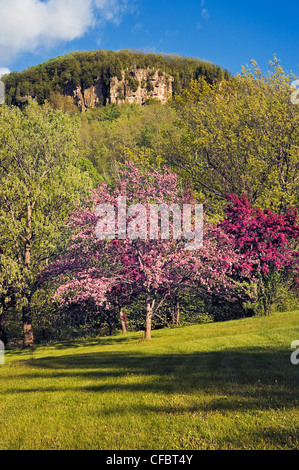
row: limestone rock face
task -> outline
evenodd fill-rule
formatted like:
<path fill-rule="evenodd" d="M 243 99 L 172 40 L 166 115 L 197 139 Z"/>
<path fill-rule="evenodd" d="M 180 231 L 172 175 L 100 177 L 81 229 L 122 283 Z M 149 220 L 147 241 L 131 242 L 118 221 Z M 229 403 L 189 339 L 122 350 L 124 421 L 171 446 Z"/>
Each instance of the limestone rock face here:
<path fill-rule="evenodd" d="M 163 72 L 153 69 L 149 69 L 145 70 L 141 69 L 137 69 L 124 72 L 122 72 L 122 80 L 120 80 L 116 77 L 112 77 L 110 85 L 110 103 L 119 103 L 123 102 L 136 103 L 143 105 L 150 97 L 158 100 L 164 105 L 172 95 L 172 89 L 173 77 L 167 75 Z"/>
<path fill-rule="evenodd" d="M 75 87 L 70 83 L 66 84 L 64 94 L 72 99 L 75 105 L 83 112 L 90 108 L 113 103 L 136 103 L 142 105 L 150 98 L 158 99 L 164 105 L 172 95 L 173 89 L 173 77 L 156 69 L 133 69 L 121 72 L 121 77 L 112 77 L 109 86 L 105 85 L 101 77 L 96 81 L 94 85 L 88 88 Z"/>

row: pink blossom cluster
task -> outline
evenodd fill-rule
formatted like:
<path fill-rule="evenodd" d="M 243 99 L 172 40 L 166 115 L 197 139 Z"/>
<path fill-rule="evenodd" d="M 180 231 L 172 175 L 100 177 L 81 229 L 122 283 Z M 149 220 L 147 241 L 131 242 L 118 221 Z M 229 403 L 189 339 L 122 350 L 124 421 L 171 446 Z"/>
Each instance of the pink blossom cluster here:
<path fill-rule="evenodd" d="M 210 293 L 217 292 L 227 297 L 233 296 L 235 282 L 233 278 L 234 267 L 240 261 L 235 249 L 234 244 L 220 227 L 214 227 L 205 221 L 204 228 L 204 244 L 200 250 L 188 251 L 184 250 L 184 240 L 167 239 L 147 240 L 125 238 L 124 240 L 100 240 L 96 237 L 95 230 L 98 219 L 94 209 L 100 204 L 109 203 L 117 209 L 117 198 L 124 195 L 131 204 L 141 203 L 146 206 L 152 203 L 178 204 L 194 204 L 194 199 L 190 191 L 182 191 L 176 175 L 167 169 L 164 173 L 154 172 L 143 174 L 130 162 L 122 173 L 116 186 L 112 191 L 105 183 L 92 192 L 85 208 L 78 208 L 69 222 L 73 232 L 72 242 L 61 257 L 47 267 L 41 274 L 43 280 L 53 279 L 58 285 L 54 300 L 62 303 L 83 302 L 91 299 L 98 305 L 109 305 L 121 300 L 123 304 L 130 301 L 132 294 L 145 293 L 153 306 L 153 315 L 168 296 L 172 295 L 180 289 L 194 286 L 198 289 L 203 289 Z"/>
<path fill-rule="evenodd" d="M 296 210 L 292 209 L 284 214 L 279 214 L 267 209 L 263 210 L 257 207 L 253 207 L 250 203 L 246 195 L 239 197 L 235 195 L 228 196 L 229 203 L 226 209 L 226 218 L 218 225 L 230 238 L 234 244 L 236 250 L 240 255 L 240 259 L 236 267 L 240 274 L 248 277 L 258 275 L 267 276 L 271 270 L 278 271 L 282 269 L 286 270 L 295 274 L 299 271 L 299 233 L 298 214 Z"/>

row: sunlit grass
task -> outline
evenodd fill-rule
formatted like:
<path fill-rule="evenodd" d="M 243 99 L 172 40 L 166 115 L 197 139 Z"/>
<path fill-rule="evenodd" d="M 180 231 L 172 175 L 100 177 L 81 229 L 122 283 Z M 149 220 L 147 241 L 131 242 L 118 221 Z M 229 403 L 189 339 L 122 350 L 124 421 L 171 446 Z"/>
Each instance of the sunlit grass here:
<path fill-rule="evenodd" d="M 152 450 L 205 449 L 299 449 L 299 366 L 292 365 L 290 359 L 292 341 L 299 340 L 299 311 L 266 317 L 156 331 L 151 342 L 142 341 L 139 333 L 59 344 L 38 347 L 33 351 L 6 351 L 6 366 L 0 366 L 0 418 L 1 422 L 0 449 L 148 449 Z"/>

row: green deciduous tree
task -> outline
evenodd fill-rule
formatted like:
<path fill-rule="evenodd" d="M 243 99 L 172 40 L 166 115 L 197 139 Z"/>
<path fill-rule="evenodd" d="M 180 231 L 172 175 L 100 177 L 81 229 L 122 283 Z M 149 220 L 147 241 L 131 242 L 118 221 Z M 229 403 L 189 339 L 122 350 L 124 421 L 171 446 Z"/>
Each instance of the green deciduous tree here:
<path fill-rule="evenodd" d="M 3 299 L 2 306 L 13 297 L 23 313 L 24 346 L 29 347 L 33 345 L 31 305 L 32 297 L 38 288 L 37 275 L 60 244 L 65 222 L 74 205 L 91 185 L 91 180 L 87 172 L 81 171 L 77 164 L 78 132 L 78 120 L 60 111 L 53 111 L 50 106 L 39 107 L 34 102 L 22 112 L 17 108 L 11 108 L 4 106 L 0 108 L 0 283 L 0 295 Z"/>
<path fill-rule="evenodd" d="M 174 101 L 174 105 L 180 117 L 177 127 L 165 133 L 165 139 L 162 143 L 161 152 L 173 168 L 192 181 L 195 188 L 205 192 L 211 201 L 224 201 L 227 194 L 234 193 L 240 195 L 246 193 L 251 203 L 282 212 L 291 205 L 298 206 L 299 172 L 299 106 L 292 105 L 290 83 L 293 78 L 283 71 L 276 58 L 270 63 L 268 75 L 262 74 L 256 63 L 252 63 L 252 67 L 244 68 L 241 74 L 234 79 L 210 84 L 202 78 L 192 82 L 190 88 L 181 93 Z"/>

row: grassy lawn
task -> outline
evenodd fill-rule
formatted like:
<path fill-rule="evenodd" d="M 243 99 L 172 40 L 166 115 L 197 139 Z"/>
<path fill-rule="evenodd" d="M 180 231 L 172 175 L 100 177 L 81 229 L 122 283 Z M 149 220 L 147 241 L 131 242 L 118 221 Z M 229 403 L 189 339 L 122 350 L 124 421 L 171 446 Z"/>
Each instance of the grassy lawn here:
<path fill-rule="evenodd" d="M 38 347 L 32 352 L 6 351 L 6 365 L 0 367 L 0 416 L 1 424 L 0 449 L 81 449 L 132 450 L 261 449 L 299 449 L 299 365 L 292 365 L 290 359 L 292 341 L 299 340 L 299 311 L 257 318 L 155 331 L 151 343 L 142 342 L 139 333 L 59 344 Z"/>

